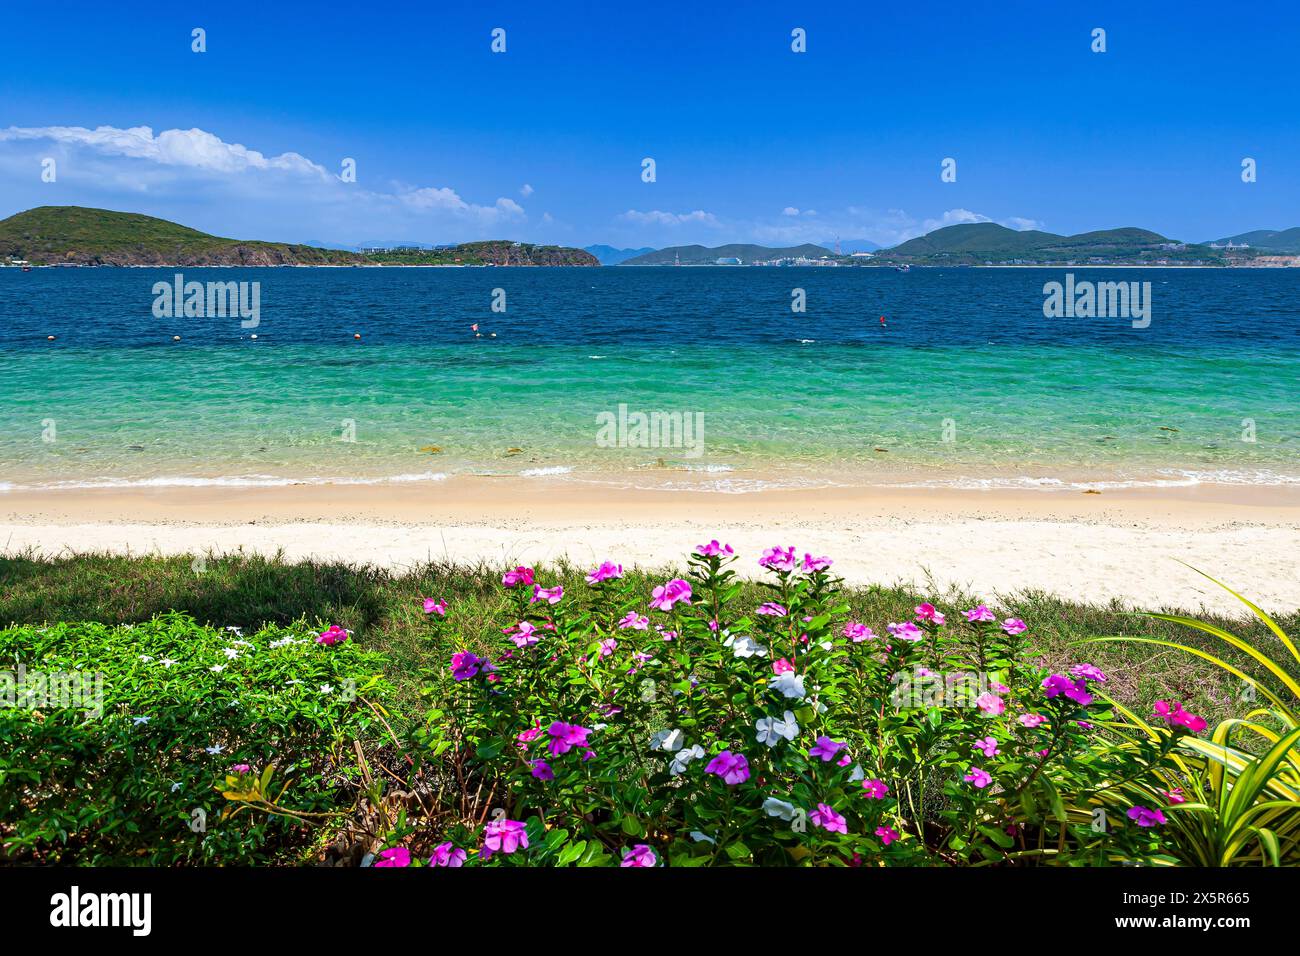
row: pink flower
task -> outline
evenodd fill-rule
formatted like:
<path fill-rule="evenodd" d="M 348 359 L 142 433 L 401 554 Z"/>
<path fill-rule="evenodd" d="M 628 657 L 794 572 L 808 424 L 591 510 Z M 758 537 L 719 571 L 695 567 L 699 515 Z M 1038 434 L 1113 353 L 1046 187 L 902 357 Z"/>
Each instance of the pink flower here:
<path fill-rule="evenodd" d="M 788 572 L 794 570 L 797 564 L 793 547 L 783 549 L 778 546 L 765 550 L 763 555 L 758 562 L 760 566 L 775 570 Z"/>
<path fill-rule="evenodd" d="M 973 749 L 983 752 L 986 757 L 992 757 L 997 756 L 1000 752 L 997 741 L 991 735 L 974 742 Z"/>
<path fill-rule="evenodd" d="M 988 786 L 992 781 L 992 777 L 984 770 L 971 765 L 970 771 L 962 779 L 973 784 L 978 790 Z"/>
<path fill-rule="evenodd" d="M 521 621 L 514 627 L 514 633 L 507 633 L 508 637 L 521 649 L 538 643 L 540 639 L 535 626 L 528 621 Z"/>
<path fill-rule="evenodd" d="M 809 820 L 816 826 L 831 832 L 848 833 L 845 818 L 837 813 L 833 808 L 826 804 L 820 802 L 816 808 L 809 816 Z"/>
<path fill-rule="evenodd" d="M 990 622 L 995 620 L 995 616 L 991 610 L 986 606 L 982 604 L 975 608 L 965 611 L 964 613 L 968 622 Z"/>
<path fill-rule="evenodd" d="M 729 751 L 724 750 L 712 759 L 705 769 L 706 773 L 719 775 L 727 785 L 733 786 L 744 782 L 749 779 L 750 775 L 747 759 L 741 754 L 734 754 Z"/>
<path fill-rule="evenodd" d="M 1082 677 L 1072 681 L 1061 674 L 1053 674 L 1043 680 L 1041 685 L 1044 689 L 1048 698 L 1054 698 L 1062 694 L 1083 706 L 1087 706 L 1093 701 L 1093 697 L 1086 689 L 1086 682 Z"/>
<path fill-rule="evenodd" d="M 518 585 L 532 585 L 534 582 L 534 570 L 530 567 L 519 566 L 503 575 L 502 582 L 508 588 L 512 588 Z"/>
<path fill-rule="evenodd" d="M 462 681 L 476 676 L 488 661 L 468 651 L 463 651 L 452 655 L 451 666 L 453 677 L 456 681 Z"/>
<path fill-rule="evenodd" d="M 540 720 L 537 720 L 534 726 L 518 734 L 516 738 L 519 741 L 525 743 L 530 742 L 538 738 L 541 733 L 541 729 Z"/>
<path fill-rule="evenodd" d="M 321 633 L 316 640 L 317 643 L 327 646 L 331 646 L 346 641 L 350 636 L 350 632 L 338 626 L 332 624 L 327 630 Z"/>
<path fill-rule="evenodd" d="M 429 860 L 429 867 L 462 867 L 467 859 L 467 852 L 463 849 L 457 848 L 449 841 L 440 844 L 434 848 L 433 854 Z"/>
<path fill-rule="evenodd" d="M 1181 703 L 1161 700 L 1156 702 L 1154 710 L 1156 715 L 1160 717 L 1171 727 L 1182 726 L 1194 734 L 1206 729 L 1208 725 L 1204 718 L 1192 714 L 1183 709 Z"/>
<path fill-rule="evenodd" d="M 617 648 L 618 644 L 616 639 L 612 638 L 600 640 L 599 649 L 599 656 L 602 658 L 612 655 Z"/>
<path fill-rule="evenodd" d="M 525 823 L 508 820 L 495 820 L 485 826 L 484 845 L 480 856 L 486 861 L 495 852 L 510 854 L 529 846 Z"/>
<path fill-rule="evenodd" d="M 440 616 L 445 616 L 449 604 L 445 598 L 440 601 L 436 601 L 430 598 L 422 598 L 423 610 L 426 615 L 431 614 L 436 614 Z"/>
<path fill-rule="evenodd" d="M 536 603 L 545 601 L 552 605 L 556 604 L 562 599 L 564 592 L 563 587 L 558 585 L 552 588 L 548 589 L 543 588 L 539 585 L 534 585 L 533 594 L 529 603 Z"/>
<path fill-rule="evenodd" d="M 902 623 L 889 623 L 886 628 L 894 637 L 911 642 L 916 642 L 922 640 L 924 636 L 924 632 L 915 624 L 911 622 L 904 622 Z"/>
<path fill-rule="evenodd" d="M 926 621 L 938 625 L 943 625 L 945 622 L 945 616 L 942 612 L 937 611 L 933 604 L 927 602 L 915 607 L 915 613 L 918 620 Z"/>
<path fill-rule="evenodd" d="M 1181 804 L 1186 802 L 1186 798 L 1181 788 L 1176 788 L 1172 790 L 1164 792 L 1164 796 L 1171 805 Z"/>
<path fill-rule="evenodd" d="M 548 744 L 548 749 L 552 756 L 556 756 L 566 753 L 575 746 L 586 748 L 589 744 L 587 739 L 590 729 L 577 725 L 555 721 L 546 729 L 551 739 Z"/>
<path fill-rule="evenodd" d="M 857 622 L 850 621 L 846 623 L 843 629 L 843 634 L 847 637 L 854 643 L 861 643 L 868 640 L 874 639 L 876 636 L 871 628 Z"/>
<path fill-rule="evenodd" d="M 900 834 L 893 829 L 887 826 L 880 826 L 874 831 L 876 836 L 880 837 L 884 845 L 887 846 L 891 843 L 900 839 Z"/>
<path fill-rule="evenodd" d="M 696 553 L 705 557 L 710 557 L 735 554 L 730 545 L 721 544 L 715 539 L 707 544 L 697 546 Z"/>
<path fill-rule="evenodd" d="M 823 556 L 819 557 L 815 557 L 808 553 L 805 553 L 803 564 L 803 569 L 805 573 L 811 574 L 829 569 L 833 563 L 831 558 Z"/>
<path fill-rule="evenodd" d="M 1031 729 L 1035 728 L 1046 722 L 1047 718 L 1041 715 L 1029 713 L 1020 715 L 1017 719 L 1020 724 L 1025 727 Z"/>
<path fill-rule="evenodd" d="M 551 767 L 545 760 L 539 758 L 528 762 L 532 768 L 531 775 L 536 778 L 542 781 L 547 781 L 554 780 L 554 773 Z"/>
<path fill-rule="evenodd" d="M 772 662 L 772 670 L 775 675 L 779 675 L 785 673 L 792 673 L 796 670 L 794 666 L 787 658 L 781 658 Z"/>
<path fill-rule="evenodd" d="M 757 609 L 757 614 L 762 615 L 784 617 L 788 613 L 786 607 L 774 602 L 766 602 Z"/>
<path fill-rule="evenodd" d="M 637 614 L 630 611 L 624 618 L 619 621 L 617 626 L 622 629 L 626 629 L 647 630 L 651 620 L 646 616 Z"/>
<path fill-rule="evenodd" d="M 246 774 L 251 772 L 251 766 L 246 763 L 239 763 L 231 766 L 230 770 L 235 773 L 242 774 Z"/>
<path fill-rule="evenodd" d="M 657 858 L 651 847 L 645 844 L 637 844 L 624 855 L 619 867 L 630 868 L 650 868 L 656 866 Z"/>
<path fill-rule="evenodd" d="M 409 850 L 404 847 L 395 847 L 382 850 L 373 864 L 374 867 L 406 867 L 410 865 L 411 858 Z"/>
<path fill-rule="evenodd" d="M 1104 684 L 1107 680 L 1106 676 L 1102 671 L 1092 664 L 1083 663 L 1074 666 L 1070 672 L 1075 676 L 1085 680 Z"/>
<path fill-rule="evenodd" d="M 1003 713 L 1006 709 L 1006 705 L 1004 699 L 996 694 L 989 692 L 985 692 L 977 697 L 975 702 L 977 707 L 988 716 L 997 716 Z"/>
<path fill-rule="evenodd" d="M 1134 806 L 1128 810 L 1126 815 L 1140 827 L 1151 827 L 1164 824 L 1168 821 L 1159 809 L 1150 809 L 1139 806 Z"/>
<path fill-rule="evenodd" d="M 1009 635 L 1013 636 L 1018 635 L 1027 630 L 1027 626 L 1023 620 L 1016 618 L 1007 618 L 1002 623 L 1002 629 Z"/>
<path fill-rule="evenodd" d="M 816 738 L 814 747 L 810 749 L 808 755 L 810 759 L 819 757 L 825 762 L 831 761 L 846 744 L 842 742 L 837 742 L 825 735 L 821 735 Z"/>
<path fill-rule="evenodd" d="M 651 606 L 665 612 L 671 611 L 676 603 L 691 604 L 692 589 L 690 584 L 684 580 L 679 578 L 670 580 L 663 585 L 653 588 Z"/>
<path fill-rule="evenodd" d="M 862 785 L 867 796 L 872 799 L 883 799 L 889 794 L 889 788 L 881 781 L 877 779 L 864 780 Z"/>
<path fill-rule="evenodd" d="M 622 576 L 623 572 L 622 566 L 606 561 L 599 566 L 587 574 L 586 579 L 587 583 L 594 585 L 604 581 L 618 578 Z"/>

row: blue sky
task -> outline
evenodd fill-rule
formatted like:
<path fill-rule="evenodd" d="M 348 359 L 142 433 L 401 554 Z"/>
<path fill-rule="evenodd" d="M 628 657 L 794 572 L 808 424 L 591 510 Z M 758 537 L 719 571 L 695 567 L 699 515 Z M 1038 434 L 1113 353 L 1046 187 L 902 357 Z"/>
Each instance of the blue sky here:
<path fill-rule="evenodd" d="M 151 4 L 17 4 L 6 7 L 0 57 L 0 218 L 34 205 L 72 203 L 146 212 L 227 236 L 349 244 L 371 241 L 447 242 L 489 237 L 626 246 L 754 241 L 772 244 L 859 238 L 890 244 L 947 223 L 983 219 L 1065 233 L 1135 224 L 1187 241 L 1300 224 L 1300 116 L 1295 81 L 1300 9 L 1293 3 L 1077 3 L 1039 0 L 991 3 L 457 3 L 311 5 Z M 1241 183 L 1242 158 L 1258 161 L 1258 182 Z M 190 52 L 193 27 L 207 30 L 207 53 Z M 957 159 L 957 182 L 940 182 L 940 162 Z M 792 53 L 790 32 L 807 30 L 807 53 Z M 357 182 L 339 181 L 342 159 L 356 160 Z M 506 53 L 489 50 L 494 27 L 506 29 Z M 642 158 L 656 160 L 657 182 L 641 181 Z M 1095 27 L 1106 29 L 1107 52 L 1090 51 Z M 45 157 L 56 161 L 56 181 L 40 179 Z"/>

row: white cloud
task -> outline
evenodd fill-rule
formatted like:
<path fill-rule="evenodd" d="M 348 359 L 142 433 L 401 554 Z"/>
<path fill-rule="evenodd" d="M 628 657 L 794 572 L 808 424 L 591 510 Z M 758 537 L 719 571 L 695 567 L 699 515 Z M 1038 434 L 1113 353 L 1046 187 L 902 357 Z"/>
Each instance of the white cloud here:
<path fill-rule="evenodd" d="M 1011 217 L 1002 221 L 1002 224 L 1017 231 L 1038 230 L 1042 229 L 1045 224 L 1040 221 L 1033 219 L 1021 217 Z"/>
<path fill-rule="evenodd" d="M 531 196 L 535 189 L 529 184 L 525 183 L 519 190 L 520 194 L 525 198 Z"/>
<path fill-rule="evenodd" d="M 715 228 L 720 228 L 722 224 L 713 214 L 700 210 L 679 214 L 657 210 L 647 211 L 629 210 L 620 215 L 618 219 L 643 225 L 669 226 L 673 227 L 690 224 L 704 225 Z"/>
<path fill-rule="evenodd" d="M 791 217 L 796 217 L 800 214 L 800 210 L 796 207 L 788 206 L 783 209 L 782 214 Z"/>

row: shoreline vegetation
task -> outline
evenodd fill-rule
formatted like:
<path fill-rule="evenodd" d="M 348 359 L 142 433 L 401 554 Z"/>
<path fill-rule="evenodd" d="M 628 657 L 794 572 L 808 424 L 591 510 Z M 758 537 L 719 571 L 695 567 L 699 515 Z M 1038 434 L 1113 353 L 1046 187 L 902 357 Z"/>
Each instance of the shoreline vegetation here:
<path fill-rule="evenodd" d="M 418 267 L 596 267 L 602 264 L 590 251 L 500 239 L 430 247 L 418 246 L 348 250 L 322 248 L 310 245 L 221 238 L 151 216 L 73 206 L 42 206 L 0 220 L 0 266 L 45 267 Z M 1018 231 L 993 223 L 968 223 L 945 227 L 890 248 L 843 254 L 813 243 L 785 249 L 735 243 L 711 248 L 695 245 L 654 250 L 619 261 L 618 266 L 730 266 L 739 267 L 836 266 L 860 268 L 995 267 L 1086 268 L 1142 267 L 1173 268 L 1271 268 L 1300 266 L 1300 239 L 1290 240 L 1295 229 L 1276 234 L 1266 230 L 1242 236 L 1278 236 L 1257 247 L 1224 240 L 1212 244 L 1178 242 L 1148 230 L 1128 227 L 1064 236 L 1033 230 Z"/>

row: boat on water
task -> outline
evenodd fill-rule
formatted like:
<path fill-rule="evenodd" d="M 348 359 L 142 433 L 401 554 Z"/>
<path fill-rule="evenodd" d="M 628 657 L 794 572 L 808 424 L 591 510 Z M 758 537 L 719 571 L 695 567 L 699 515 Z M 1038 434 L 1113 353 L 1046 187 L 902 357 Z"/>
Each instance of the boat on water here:
<path fill-rule="evenodd" d="M 896 272 L 904 272 L 902 273 L 910 272 L 910 264 L 901 264 L 894 267 Z"/>

